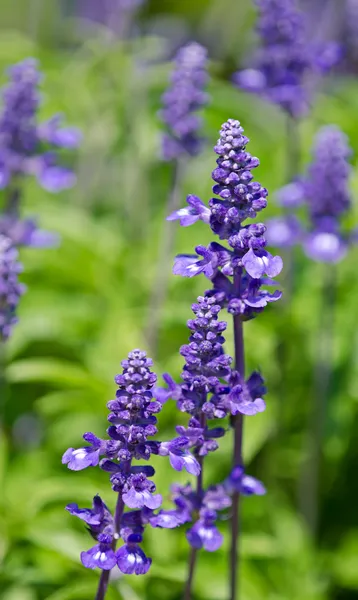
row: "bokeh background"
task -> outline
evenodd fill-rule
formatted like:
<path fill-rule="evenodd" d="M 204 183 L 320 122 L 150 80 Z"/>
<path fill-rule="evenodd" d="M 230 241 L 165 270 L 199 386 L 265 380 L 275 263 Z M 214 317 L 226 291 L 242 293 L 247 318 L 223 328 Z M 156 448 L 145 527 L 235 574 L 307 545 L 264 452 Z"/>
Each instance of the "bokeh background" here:
<path fill-rule="evenodd" d="M 95 468 L 74 474 L 61 465 L 61 454 L 70 446 L 77 447 L 85 430 L 103 434 L 106 424 L 106 403 L 115 393 L 113 378 L 127 352 L 136 347 L 147 349 L 145 330 L 149 319 L 148 304 L 154 280 L 173 167 L 160 159 L 160 97 L 166 87 L 174 52 L 185 41 L 195 39 L 209 48 L 211 101 L 204 112 L 206 147 L 202 155 L 190 160 L 181 189 L 182 202 L 189 191 L 207 200 L 211 193 L 211 173 L 216 159 L 212 151 L 221 124 L 230 117 L 240 119 L 250 140 L 250 151 L 262 160 L 256 176 L 270 191 L 270 204 L 264 217 L 278 215 L 274 192 L 285 183 L 286 135 L 285 120 L 279 110 L 234 88 L 229 80 L 233 71 L 245 64 L 256 42 L 253 30 L 255 11 L 250 0 L 148 0 L 137 13 L 130 41 L 123 41 L 106 19 L 104 0 L 2 0 L 0 10 L 0 73 L 5 83 L 5 67 L 28 56 L 37 57 L 44 73 L 42 119 L 62 110 L 68 122 L 81 128 L 85 139 L 74 161 L 79 183 L 70 191 L 51 196 L 31 180 L 25 186 L 24 215 L 38 215 L 42 226 L 62 235 L 58 250 L 20 250 L 27 292 L 20 304 L 20 320 L 7 349 L 7 378 L 9 390 L 0 429 L 0 596 L 2 600 L 87 600 L 93 597 L 99 574 L 82 568 L 78 554 L 92 544 L 83 526 L 63 510 L 68 501 L 87 507 L 96 492 L 111 506 L 115 503 L 106 475 Z M 248 472 L 264 481 L 268 495 L 243 500 L 242 570 L 241 591 L 243 600 L 352 600 L 358 597 L 358 302 L 357 249 L 353 247 L 337 269 L 337 292 L 333 318 L 332 378 L 322 425 L 323 434 L 319 489 L 319 517 L 317 531 L 313 535 L 301 512 L 307 490 L 302 483 L 302 466 L 309 460 L 308 425 L 315 392 L 313 382 L 321 312 L 323 267 L 308 260 L 298 248 L 295 263 L 295 292 L 289 306 L 278 303 L 244 327 L 248 367 L 261 369 L 268 384 L 267 411 L 245 421 L 244 455 Z M 348 224 L 354 226 L 358 221 L 358 75 L 352 50 L 339 69 L 320 85 L 310 116 L 300 126 L 303 161 L 307 163 L 314 134 L 321 125 L 335 123 L 348 135 L 354 152 L 351 184 L 353 207 Z M 182 530 L 147 530 L 144 547 L 154 560 L 146 577 L 117 577 L 108 590 L 108 600 L 179 600 L 185 577 L 188 547 Z M 170 275 L 167 300 L 161 314 L 161 328 L 155 370 L 179 376 L 182 364 L 178 349 L 187 339 L 186 320 L 191 317 L 190 305 L 205 288 L 204 279 L 185 280 Z M 227 598 L 227 536 L 223 548 L 212 555 L 201 551 L 195 586 L 195 599 L 218 600 Z M 325 15 L 325 32 L 345 40 L 343 0 L 331 4 L 312 0 L 304 4 L 316 20 Z M 230 436 L 223 438 L 220 451 L 210 456 L 206 470 L 207 484 L 226 477 L 230 467 Z M 205 224 L 182 230 L 171 224 L 176 234 L 175 253 L 191 251 L 194 245 L 211 240 Z M 169 485 L 180 478 L 162 458 L 157 465 L 157 490 L 169 498 Z M 160 415 L 161 438 L 169 440 L 181 418 L 169 403 Z M 277 347 L 284 338 L 284 370 L 277 358 Z M 230 326 L 226 346 L 232 351 Z"/>

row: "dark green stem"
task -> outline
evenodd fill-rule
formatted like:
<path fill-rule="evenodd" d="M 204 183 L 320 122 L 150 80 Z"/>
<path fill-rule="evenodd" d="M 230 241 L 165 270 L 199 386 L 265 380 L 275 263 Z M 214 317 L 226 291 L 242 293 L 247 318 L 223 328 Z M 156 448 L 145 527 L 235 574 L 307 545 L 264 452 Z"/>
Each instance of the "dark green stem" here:
<path fill-rule="evenodd" d="M 326 421 L 332 369 L 332 355 L 334 340 L 334 311 L 336 288 L 336 277 L 335 268 L 331 265 L 325 265 L 324 281 L 322 292 L 322 303 L 320 313 L 320 322 L 318 331 L 316 357 L 314 376 L 314 396 L 309 416 L 308 435 L 305 441 L 304 453 L 306 458 L 302 467 L 299 494 L 300 508 L 313 536 L 316 536 L 319 523 L 319 496 L 320 470 L 322 458 L 322 447 L 324 439 L 324 432 Z"/>
<path fill-rule="evenodd" d="M 230 558 L 230 600 L 237 600 L 238 596 L 239 574 L 240 563 L 239 558 L 240 517 L 240 492 L 234 492 L 232 499 L 231 545 Z M 241 316 L 234 316 L 234 337 L 235 359 L 235 369 L 239 372 L 242 379 L 244 379 L 245 374 L 244 340 L 243 333 L 243 324 Z M 243 464 L 242 450 L 243 436 L 243 415 L 239 414 L 232 418 L 232 423 L 234 430 L 234 438 L 233 461 L 232 468 Z M 235 297 L 240 297 L 241 293 L 241 283 L 242 273 L 241 269 L 236 269 L 234 276 Z"/>
<path fill-rule="evenodd" d="M 192 546 L 189 557 L 188 570 L 188 575 L 184 592 L 183 600 L 191 600 L 192 587 L 193 581 L 197 558 L 197 549 Z M 197 479 L 196 493 L 199 498 L 203 495 L 203 457 L 199 455 L 198 460 L 200 467 L 200 472 Z M 205 429 L 206 423 L 206 418 L 204 413 L 201 413 L 200 418 L 200 426 Z"/>

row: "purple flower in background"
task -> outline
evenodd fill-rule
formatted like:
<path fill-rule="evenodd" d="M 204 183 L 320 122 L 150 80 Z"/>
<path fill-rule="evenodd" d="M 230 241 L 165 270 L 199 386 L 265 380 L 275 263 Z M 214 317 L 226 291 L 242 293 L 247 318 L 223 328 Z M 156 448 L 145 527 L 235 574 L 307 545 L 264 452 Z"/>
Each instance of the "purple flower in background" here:
<path fill-rule="evenodd" d="M 293 214 L 268 222 L 268 237 L 271 243 L 279 247 L 297 244 L 301 244 L 307 256 L 316 261 L 331 263 L 339 262 L 345 256 L 350 243 L 354 242 L 354 235 L 349 235 L 342 230 L 341 219 L 349 212 L 351 205 L 351 197 L 349 189 L 349 178 L 351 170 L 349 160 L 352 152 L 349 146 L 347 137 L 342 133 L 338 127 L 332 125 L 321 128 L 316 137 L 313 152 L 313 161 L 309 166 L 305 175 L 298 181 L 282 189 L 279 195 L 282 205 L 294 207 L 305 204 L 309 217 L 309 224 L 306 228 Z"/>
<path fill-rule="evenodd" d="M 233 468 L 231 473 L 224 483 L 224 487 L 229 494 L 231 494 L 236 491 L 240 492 L 241 494 L 249 496 L 252 495 L 262 495 L 266 494 L 266 490 L 262 483 L 258 480 L 253 477 L 246 475 L 242 466 L 237 466 Z"/>
<path fill-rule="evenodd" d="M 171 76 L 171 85 L 162 97 L 163 107 L 160 113 L 161 119 L 167 128 L 167 133 L 163 135 L 162 150 L 164 160 L 171 160 L 179 158 L 183 154 L 194 156 L 200 152 L 202 141 L 199 132 L 201 125 L 201 118 L 195 113 L 207 103 L 208 97 L 204 90 L 208 80 L 207 67 L 207 50 L 197 43 L 192 42 L 183 47 L 177 52 L 175 68 Z M 196 210 L 200 204 L 196 202 Z"/>
<path fill-rule="evenodd" d="M 62 127 L 62 118 L 57 116 L 46 123 L 38 124 L 37 115 L 41 98 L 38 87 L 42 79 L 36 60 L 29 58 L 9 68 L 8 72 L 11 82 L 2 90 L 2 110 L 0 116 L 0 187 L 4 188 L 23 176 L 30 175 L 35 175 L 41 185 L 52 192 L 58 192 L 74 185 L 76 179 L 74 173 L 60 164 L 58 152 L 59 148 L 73 149 L 79 145 L 81 138 L 78 129 Z"/>
<path fill-rule="evenodd" d="M 13 245 L 10 239 L 0 234 L 0 342 L 8 339 L 11 334 L 13 326 L 17 323 L 16 310 L 21 296 L 25 290 L 25 286 L 18 282 L 18 276 L 22 270 L 22 266 L 18 261 L 18 251 Z"/>
<path fill-rule="evenodd" d="M 256 0 L 259 12 L 257 31 L 260 38 L 261 44 L 253 61 L 253 67 L 235 74 L 234 80 L 243 89 L 265 96 L 272 102 L 278 105 L 292 117 L 300 117 L 307 112 L 310 101 L 310 92 L 307 80 L 315 74 L 324 74 L 340 60 L 342 54 L 340 46 L 334 42 L 318 43 L 310 43 L 307 39 L 305 18 L 302 12 L 298 9 L 296 0 Z"/>

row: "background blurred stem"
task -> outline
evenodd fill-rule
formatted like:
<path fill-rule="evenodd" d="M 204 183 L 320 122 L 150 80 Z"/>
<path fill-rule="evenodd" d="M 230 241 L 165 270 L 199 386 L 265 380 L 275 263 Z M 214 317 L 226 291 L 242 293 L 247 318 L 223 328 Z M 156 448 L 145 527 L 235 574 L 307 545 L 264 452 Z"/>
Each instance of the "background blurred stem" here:
<path fill-rule="evenodd" d="M 314 378 L 314 394 L 312 408 L 309 415 L 308 430 L 304 450 L 305 460 L 303 464 L 300 481 L 299 498 L 300 509 L 313 535 L 316 536 L 319 523 L 319 492 L 320 470 L 324 432 L 327 415 L 327 408 L 329 395 L 332 366 L 334 335 L 334 312 L 336 289 L 336 271 L 334 265 L 325 265 L 319 328 L 318 332 Z"/>
<path fill-rule="evenodd" d="M 159 247 L 159 255 L 157 263 L 157 270 L 149 305 L 149 316 L 146 330 L 147 332 L 146 336 L 149 349 L 152 357 L 155 358 L 157 354 L 159 333 L 163 307 L 165 302 L 168 288 L 168 283 L 170 272 L 170 267 L 173 261 L 173 251 L 175 243 L 176 229 L 171 222 L 165 221 L 162 228 L 162 232 Z M 180 189 L 184 174 L 186 165 L 185 159 L 178 158 L 173 166 L 172 183 L 167 205 L 165 217 L 180 208 Z"/>
<path fill-rule="evenodd" d="M 286 384 L 288 377 L 289 345 L 289 339 L 287 336 L 287 328 L 291 326 L 288 321 L 290 317 L 292 308 L 291 303 L 294 292 L 295 266 L 294 253 L 294 247 L 292 246 L 282 252 L 284 268 L 283 273 L 283 293 L 280 320 L 280 324 L 276 352 L 279 376 L 278 387 L 278 396 L 276 426 L 277 436 L 284 428 L 285 416 L 284 405 L 285 407 Z M 300 166 L 300 149 L 298 120 L 287 114 L 286 126 L 287 140 L 287 149 L 286 184 L 291 183 L 298 174 Z M 291 209 L 284 208 L 284 216 L 290 216 Z"/>
<path fill-rule="evenodd" d="M 232 517 L 231 540 L 230 563 L 230 600 L 237 600 L 238 596 L 239 568 L 239 547 L 240 525 L 240 492 L 234 492 L 232 502 Z M 242 379 L 244 380 L 245 374 L 244 342 L 243 333 L 243 323 L 240 314 L 234 317 L 234 336 L 235 358 L 235 369 L 239 372 Z M 232 424 L 234 428 L 234 438 L 233 461 L 232 468 L 243 464 L 242 451 L 243 429 L 243 415 L 240 413 L 232 418 Z M 234 279 L 235 297 L 239 298 L 241 295 L 241 285 L 242 269 L 236 269 L 234 275 Z"/>
<path fill-rule="evenodd" d="M 188 573 L 188 577 L 186 583 L 184 594 L 184 600 L 191 600 L 192 587 L 197 557 L 197 549 L 192 546 L 189 557 Z M 201 469 L 199 475 L 197 479 L 197 483 L 196 492 L 199 497 L 202 495 L 203 487 L 203 457 L 199 455 L 198 459 Z"/>

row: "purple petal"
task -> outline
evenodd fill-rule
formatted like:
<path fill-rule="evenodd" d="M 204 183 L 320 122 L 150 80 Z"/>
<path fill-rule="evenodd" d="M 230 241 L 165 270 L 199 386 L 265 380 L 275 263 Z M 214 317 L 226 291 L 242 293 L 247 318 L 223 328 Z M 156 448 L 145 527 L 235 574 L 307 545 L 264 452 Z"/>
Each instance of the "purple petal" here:
<path fill-rule="evenodd" d="M 264 262 L 266 262 L 265 272 L 268 276 L 269 277 L 276 277 L 282 270 L 283 266 L 283 262 L 281 257 L 279 256 L 273 256 L 269 253 L 266 253 L 266 256 L 263 257 Z"/>
<path fill-rule="evenodd" d="M 48 191 L 52 193 L 57 193 L 63 190 L 68 189 L 74 186 L 76 182 L 76 175 L 69 169 L 63 167 L 55 166 L 45 166 L 41 171 L 38 176 L 38 180 L 41 186 Z"/>
<path fill-rule="evenodd" d="M 334 233 L 328 232 L 318 232 L 320 233 L 315 233 L 307 237 L 304 245 L 304 249 L 307 256 L 312 259 L 320 262 L 335 263 L 343 259 L 347 252 L 347 244 L 339 236 Z"/>
<path fill-rule="evenodd" d="M 192 277 L 196 275 L 201 272 L 201 268 L 198 264 L 198 257 L 195 255 L 179 255 L 175 258 L 173 270 L 173 274 L 182 276 L 187 277 Z"/>
<path fill-rule="evenodd" d="M 28 245 L 32 247 L 39 248 L 54 248 L 59 246 L 61 238 L 57 233 L 50 232 L 43 230 L 38 229 L 33 232 L 30 238 Z"/>
<path fill-rule="evenodd" d="M 293 182 L 281 188 L 277 193 L 277 200 L 279 205 L 289 208 L 297 208 L 303 203 L 304 199 L 304 188 L 302 184 L 298 182 Z"/>
<path fill-rule="evenodd" d="M 298 221 L 295 217 L 291 216 L 290 217 L 280 218 L 274 218 L 268 221 L 267 225 L 266 238 L 269 244 L 278 247 L 291 247 L 296 244 L 300 240 L 302 233 L 302 228 Z"/>
<path fill-rule="evenodd" d="M 138 575 L 147 573 L 150 567 L 152 560 L 146 556 L 142 550 L 137 546 L 133 546 L 129 545 L 127 546 L 123 546 L 116 551 L 116 559 L 118 567 L 122 573 L 127 574 L 134 574 Z"/>
<path fill-rule="evenodd" d="M 10 179 L 10 174 L 9 170 L 4 166 L 6 165 L 1 165 L 0 168 L 0 189 L 3 189 L 7 187 L 9 183 Z"/>
<path fill-rule="evenodd" d="M 246 475 L 244 475 L 241 482 L 241 493 L 244 495 L 266 495 L 266 489 L 260 481 L 253 477 Z"/>
<path fill-rule="evenodd" d="M 255 279 L 259 279 L 265 273 L 266 266 L 262 258 L 256 255 L 251 248 L 242 258 L 242 262 L 248 274 Z"/>
<path fill-rule="evenodd" d="M 254 92 L 260 92 L 264 90 L 266 86 L 266 78 L 264 74 L 260 70 L 252 69 L 246 69 L 235 74 L 233 79 L 236 84 L 247 91 Z"/>
<path fill-rule="evenodd" d="M 97 466 L 99 462 L 99 450 L 94 450 L 88 447 L 89 448 L 83 448 L 75 449 L 71 448 L 67 450 L 64 454 L 62 458 L 62 464 L 67 464 L 68 468 L 71 470 L 77 471 L 82 470 L 90 466 Z"/>
<path fill-rule="evenodd" d="M 160 494 L 152 495 L 148 490 L 136 491 L 133 487 L 127 492 L 122 495 L 123 500 L 129 508 L 142 508 L 145 506 L 153 510 L 157 509 L 161 506 L 162 498 Z"/>
<path fill-rule="evenodd" d="M 83 565 L 87 568 L 93 569 L 97 567 L 103 570 L 110 570 L 117 564 L 115 553 L 111 548 L 101 544 L 99 544 L 92 548 L 86 552 L 81 552 L 81 561 Z"/>

